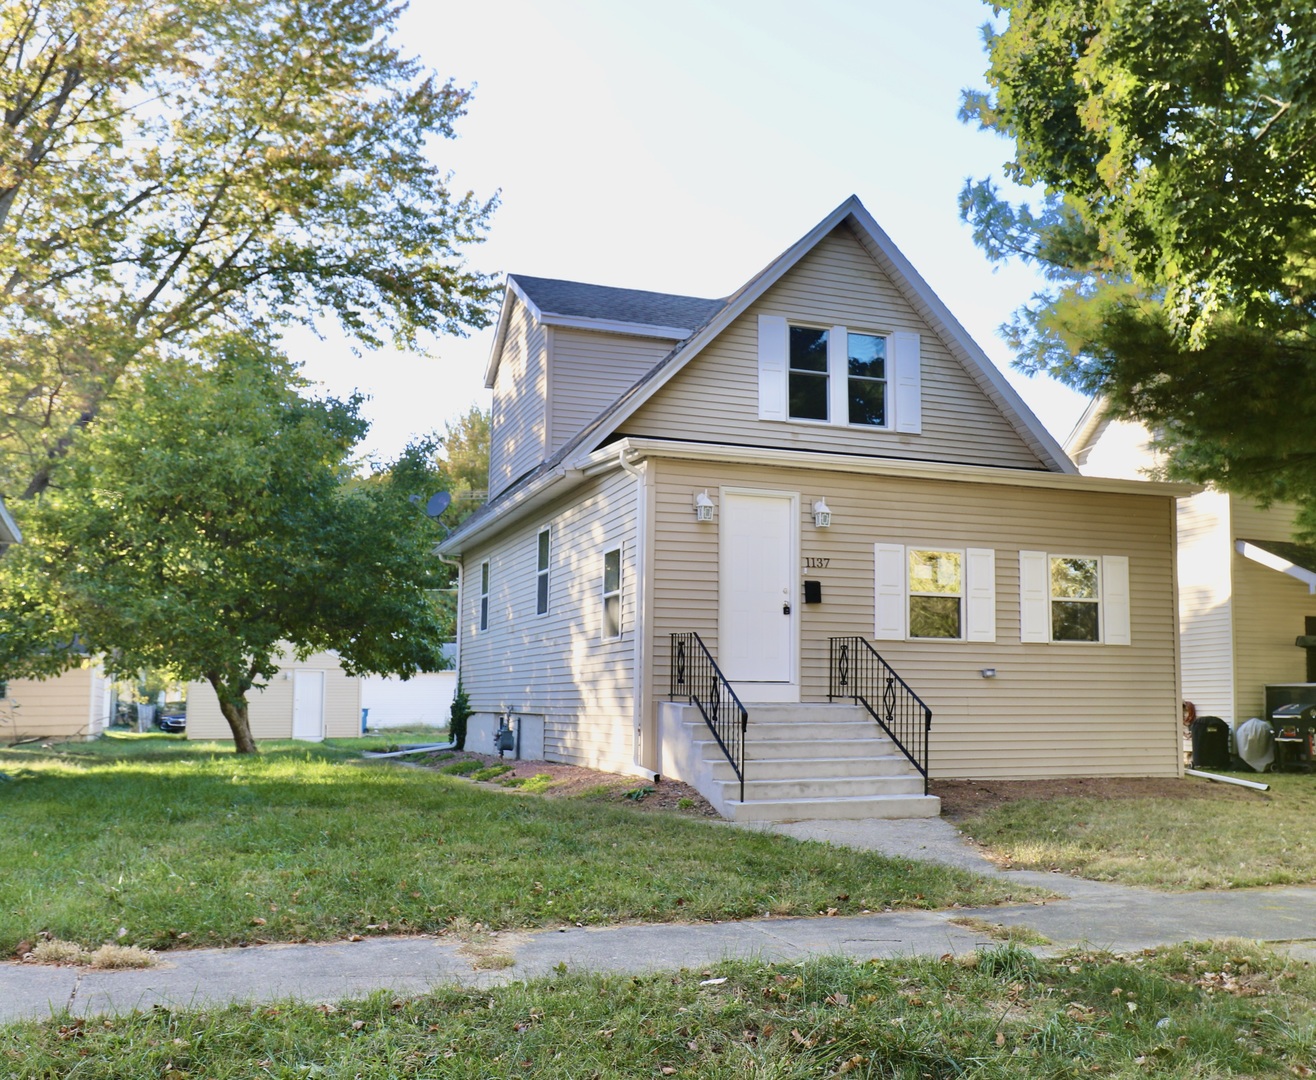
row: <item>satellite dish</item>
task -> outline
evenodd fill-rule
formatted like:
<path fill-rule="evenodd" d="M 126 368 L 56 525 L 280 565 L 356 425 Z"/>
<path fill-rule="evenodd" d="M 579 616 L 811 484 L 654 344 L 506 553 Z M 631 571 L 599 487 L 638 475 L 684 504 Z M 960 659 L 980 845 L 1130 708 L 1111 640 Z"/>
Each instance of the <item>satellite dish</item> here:
<path fill-rule="evenodd" d="M 451 502 L 451 494 L 445 491 L 441 491 L 432 496 L 427 503 L 425 509 L 426 515 L 432 518 L 437 518 L 447 509 Z"/>

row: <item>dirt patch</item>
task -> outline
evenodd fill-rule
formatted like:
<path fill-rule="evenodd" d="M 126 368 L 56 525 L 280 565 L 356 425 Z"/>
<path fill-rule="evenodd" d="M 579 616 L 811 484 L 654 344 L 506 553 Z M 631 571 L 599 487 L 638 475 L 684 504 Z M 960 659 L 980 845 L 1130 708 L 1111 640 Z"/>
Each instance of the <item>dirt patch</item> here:
<path fill-rule="evenodd" d="M 668 811 L 703 817 L 719 817 L 711 804 L 692 787 L 681 782 L 665 778 L 655 782 L 638 777 L 603 772 L 579 766 L 554 762 L 501 759 L 496 755 L 461 752 L 448 757 L 437 755 L 416 760 L 425 767 L 439 769 L 461 760 L 479 761 L 483 766 L 503 764 L 512 766 L 512 770 L 484 783 L 490 786 L 512 788 L 506 781 L 517 779 L 526 779 L 545 774 L 551 777 L 551 784 L 539 794 L 551 798 L 584 798 L 634 807 L 642 811 Z"/>
<path fill-rule="evenodd" d="M 1013 801 L 1026 800 L 1052 800 L 1060 798 L 1081 798 L 1105 800 L 1143 798 L 1199 799 L 1216 801 L 1251 800 L 1270 797 L 1263 793 L 1231 785 L 1210 782 L 1196 778 L 1102 778 L 1098 777 L 1019 781 L 999 780 L 932 780 L 930 793 L 942 799 L 942 816 L 951 821 L 962 821 Z"/>

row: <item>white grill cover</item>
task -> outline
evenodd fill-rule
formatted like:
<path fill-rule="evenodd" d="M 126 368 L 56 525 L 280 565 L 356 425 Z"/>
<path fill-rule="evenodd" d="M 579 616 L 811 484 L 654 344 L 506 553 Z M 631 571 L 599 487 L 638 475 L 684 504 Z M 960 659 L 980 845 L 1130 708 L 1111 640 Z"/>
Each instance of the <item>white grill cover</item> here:
<path fill-rule="evenodd" d="M 1269 724 L 1262 720 L 1254 717 L 1239 725 L 1235 731 L 1235 740 L 1238 756 L 1257 772 L 1264 772 L 1275 760 L 1275 752 L 1273 730 Z"/>

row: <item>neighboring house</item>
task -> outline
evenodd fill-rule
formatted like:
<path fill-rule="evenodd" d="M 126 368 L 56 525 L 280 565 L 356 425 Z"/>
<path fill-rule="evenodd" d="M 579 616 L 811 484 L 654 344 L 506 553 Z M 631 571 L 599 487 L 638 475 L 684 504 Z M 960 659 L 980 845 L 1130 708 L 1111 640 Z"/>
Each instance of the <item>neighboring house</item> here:
<path fill-rule="evenodd" d="M 424 726 L 444 729 L 449 725 L 451 705 L 457 688 L 457 674 L 455 668 L 455 645 L 443 645 L 443 655 L 446 662 L 453 666 L 453 670 L 415 674 L 405 681 L 397 676 L 366 676 L 361 681 L 361 707 L 368 712 L 367 724 L 370 729 Z"/>
<path fill-rule="evenodd" d="M 1178 500 L 1178 572 L 1182 693 L 1201 716 L 1219 716 L 1233 723 L 1265 714 L 1265 685 L 1316 682 L 1316 651 L 1297 646 L 1297 638 L 1316 634 L 1316 547 L 1293 543 L 1294 508 L 1279 503 L 1265 510 L 1244 497 L 1209 489 Z M 1065 444 L 1081 471 L 1095 476 L 1141 477 L 1159 465 L 1147 429 L 1137 423 L 1111 417 L 1103 399 L 1094 399 Z"/>
<path fill-rule="evenodd" d="M 549 759 L 689 779 L 729 817 L 867 816 L 936 813 L 922 779 L 853 699 L 874 648 L 932 712 L 930 747 L 921 746 L 921 707 L 885 677 L 863 691 L 875 715 L 916 720 L 902 735 L 908 757 L 938 777 L 1175 776 L 1181 768 L 1174 584 L 1174 499 L 1186 486 L 1084 477 L 868 213 L 852 197 L 728 299 L 704 299 L 521 276 L 509 276 L 486 380 L 493 391 L 489 502 L 438 546 L 444 556 L 460 558 L 459 666 L 473 711 L 466 746 L 483 750 L 504 718 Z M 713 674 L 698 667 L 705 647 L 748 710 L 741 754 L 738 723 L 723 729 L 724 756 L 690 697 L 712 700 Z M 736 709 L 723 693 L 717 721 Z M 727 756 L 743 771 L 742 794 Z"/>
<path fill-rule="evenodd" d="M 418 673 L 406 681 L 394 676 L 350 676 L 344 671 L 337 655 L 331 651 L 315 654 L 300 662 L 288 656 L 265 688 L 248 694 L 250 726 L 255 739 L 315 739 L 357 737 L 363 732 L 363 710 L 369 709 L 369 727 L 447 726 L 456 685 L 456 672 Z M 219 708 L 218 699 L 209 683 L 197 682 L 187 684 L 187 735 L 194 739 L 229 739 L 232 733 Z"/>
<path fill-rule="evenodd" d="M 265 688 L 248 692 L 250 728 L 255 739 L 302 739 L 310 741 L 361 735 L 361 680 L 345 673 L 336 654 L 323 651 L 300 661 L 288 656 Z M 213 688 L 206 682 L 191 682 L 187 691 L 187 734 L 189 739 L 231 739 L 233 734 L 221 711 Z"/>
<path fill-rule="evenodd" d="M 88 659 L 79 666 L 47 679 L 13 679 L 0 684 L 0 745 L 32 740 L 68 740 L 93 738 L 109 728 L 113 714 L 113 685 L 98 665 Z"/>

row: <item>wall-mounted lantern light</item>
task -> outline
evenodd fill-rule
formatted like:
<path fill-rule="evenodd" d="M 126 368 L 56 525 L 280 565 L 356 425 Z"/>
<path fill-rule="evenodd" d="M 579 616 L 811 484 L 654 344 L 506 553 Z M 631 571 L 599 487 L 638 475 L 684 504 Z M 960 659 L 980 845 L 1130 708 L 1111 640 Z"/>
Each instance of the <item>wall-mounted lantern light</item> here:
<path fill-rule="evenodd" d="M 708 494 L 707 490 L 694 495 L 694 508 L 697 522 L 711 522 L 714 518 L 714 505 Z"/>
<path fill-rule="evenodd" d="M 814 523 L 817 528 L 829 528 L 831 524 L 831 512 L 824 499 L 820 499 L 813 502 L 813 515 Z"/>

